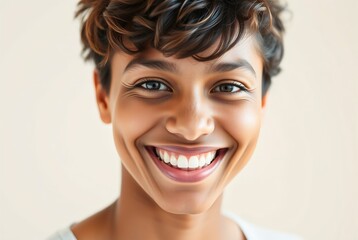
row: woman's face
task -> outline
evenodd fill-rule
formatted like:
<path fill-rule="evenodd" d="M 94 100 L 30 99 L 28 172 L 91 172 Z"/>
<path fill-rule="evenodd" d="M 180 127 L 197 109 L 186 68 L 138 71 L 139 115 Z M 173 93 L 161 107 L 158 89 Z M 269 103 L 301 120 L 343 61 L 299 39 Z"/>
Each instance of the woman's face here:
<path fill-rule="evenodd" d="M 209 62 L 199 62 L 191 58 L 179 59 L 164 56 L 159 52 L 153 49 L 134 56 L 121 53 L 115 53 L 112 60 L 111 90 L 105 104 L 100 109 L 102 116 L 108 114 L 107 122 L 112 122 L 115 144 L 125 170 L 158 205 L 167 212 L 189 214 L 202 212 L 209 208 L 222 193 L 225 186 L 243 167 L 251 156 L 256 144 L 261 123 L 263 108 L 261 94 L 261 86 L 263 63 L 252 38 L 246 38 L 220 58 Z"/>

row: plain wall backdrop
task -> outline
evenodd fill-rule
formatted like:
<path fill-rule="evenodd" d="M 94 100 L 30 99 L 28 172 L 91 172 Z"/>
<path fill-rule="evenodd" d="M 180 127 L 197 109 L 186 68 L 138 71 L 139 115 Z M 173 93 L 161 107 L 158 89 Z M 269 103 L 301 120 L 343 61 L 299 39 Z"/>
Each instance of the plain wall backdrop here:
<path fill-rule="evenodd" d="M 119 192 L 120 165 L 114 146 L 110 127 L 101 123 L 97 111 L 92 84 L 92 64 L 85 64 L 80 56 L 79 23 L 73 19 L 76 1 L 67 0 L 57 1 L 12 1 L 0 0 L 0 177 L 0 240 L 27 239 L 43 239 L 55 231 L 92 214 L 114 201 Z M 358 240 L 358 234 L 358 72 L 358 21 L 356 15 L 358 11 L 358 2 L 354 0 L 333 1 L 329 0 L 288 0 L 288 5 L 293 14 L 286 25 L 287 29 L 285 40 L 286 52 L 282 66 L 284 71 L 273 80 L 264 123 L 256 152 L 249 163 L 226 190 L 224 207 L 257 224 L 280 230 L 296 233 L 307 239 L 344 240 Z"/>

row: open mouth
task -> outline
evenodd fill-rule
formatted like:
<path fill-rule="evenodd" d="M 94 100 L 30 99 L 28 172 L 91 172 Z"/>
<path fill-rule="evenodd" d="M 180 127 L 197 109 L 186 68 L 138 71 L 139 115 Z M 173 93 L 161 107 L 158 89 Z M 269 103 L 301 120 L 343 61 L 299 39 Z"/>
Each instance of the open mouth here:
<path fill-rule="evenodd" d="M 185 170 L 193 170 L 202 168 L 209 165 L 216 157 L 218 153 L 218 150 L 194 155 L 185 155 L 167 151 L 163 149 L 155 148 L 155 153 L 158 158 L 166 164 L 175 168 L 177 168 Z"/>
<path fill-rule="evenodd" d="M 166 175 L 173 179 L 177 181 L 191 182 L 200 180 L 211 174 L 218 165 L 228 149 L 227 148 L 215 149 L 210 149 L 207 151 L 195 152 L 190 150 L 183 152 L 178 152 L 172 151 L 168 149 L 151 146 L 146 148 L 152 158 L 161 171 Z"/>

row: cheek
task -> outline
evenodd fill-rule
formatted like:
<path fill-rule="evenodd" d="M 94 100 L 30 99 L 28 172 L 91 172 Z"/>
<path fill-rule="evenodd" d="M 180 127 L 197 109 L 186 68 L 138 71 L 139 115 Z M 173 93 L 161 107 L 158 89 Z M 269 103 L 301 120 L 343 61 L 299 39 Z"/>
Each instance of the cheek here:
<path fill-rule="evenodd" d="M 252 103 L 237 108 L 233 108 L 227 109 L 226 113 L 226 117 L 222 119 L 222 124 L 225 130 L 235 143 L 235 147 L 230 161 L 229 161 L 226 174 L 227 174 L 226 182 L 223 184 L 226 184 L 232 180 L 245 166 L 251 157 L 255 149 L 260 130 L 261 124 L 261 111 L 259 107 Z"/>
<path fill-rule="evenodd" d="M 116 148 L 121 160 L 121 162 L 125 168 L 136 181 L 144 188 L 147 187 L 141 184 L 149 183 L 149 177 L 146 173 L 146 166 L 144 161 L 143 163 L 138 143 L 141 138 L 157 124 L 158 118 L 154 107 L 151 107 L 139 101 L 133 100 L 132 98 L 124 99 L 123 98 L 118 100 L 113 112 L 114 114 L 112 117 L 113 135 Z"/>
<path fill-rule="evenodd" d="M 138 138 L 144 134 L 151 129 L 158 118 L 153 108 L 140 102 L 129 99 L 127 100 L 121 100 L 120 104 L 117 104 L 115 111 L 115 115 L 113 121 L 113 126 L 115 129 L 115 131 L 123 137 L 124 141 L 128 143 L 133 142 Z"/>
<path fill-rule="evenodd" d="M 226 112 L 226 117 L 223 119 L 224 123 L 224 127 L 229 134 L 234 138 L 238 145 L 246 145 L 252 142 L 256 142 L 260 129 L 261 123 L 261 112 L 259 107 L 254 104 L 250 103 L 246 103 L 237 108 L 233 108 L 224 112 Z"/>

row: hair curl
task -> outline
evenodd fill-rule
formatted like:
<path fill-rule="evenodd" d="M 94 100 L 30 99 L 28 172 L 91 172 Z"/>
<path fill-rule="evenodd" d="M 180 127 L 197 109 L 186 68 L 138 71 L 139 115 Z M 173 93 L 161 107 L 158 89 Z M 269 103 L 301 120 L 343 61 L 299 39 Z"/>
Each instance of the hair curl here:
<path fill-rule="evenodd" d="M 166 56 L 175 56 L 179 58 L 192 57 L 199 61 L 206 61 L 218 58 L 238 43 L 246 31 L 253 32 L 259 45 L 264 62 L 263 73 L 263 85 L 262 92 L 264 96 L 271 83 L 271 77 L 277 75 L 280 71 L 279 65 L 282 59 L 284 50 L 282 36 L 285 29 L 279 16 L 283 9 L 276 0 L 164 0 L 80 0 L 75 16 L 82 18 L 81 31 L 81 37 L 83 45 L 83 52 L 86 60 L 94 60 L 99 73 L 102 85 L 108 93 L 110 86 L 110 60 L 114 51 L 119 50 L 129 54 L 135 54 L 144 50 L 149 46 L 158 50 Z M 199 55 L 211 46 L 218 41 L 216 49 L 208 56 Z"/>

